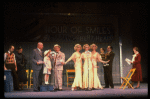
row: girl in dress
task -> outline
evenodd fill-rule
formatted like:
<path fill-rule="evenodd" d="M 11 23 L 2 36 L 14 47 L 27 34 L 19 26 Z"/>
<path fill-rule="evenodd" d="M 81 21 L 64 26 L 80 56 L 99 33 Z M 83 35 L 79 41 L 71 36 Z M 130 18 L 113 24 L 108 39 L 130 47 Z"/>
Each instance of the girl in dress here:
<path fill-rule="evenodd" d="M 46 50 L 44 53 L 44 57 L 45 55 L 44 60 L 43 73 L 44 75 L 45 73 L 45 84 L 50 84 L 48 82 L 49 78 L 49 74 L 51 74 L 51 63 L 50 59 L 49 54 L 51 50 Z"/>
<path fill-rule="evenodd" d="M 74 47 L 74 50 L 77 51 L 72 54 L 72 55 L 65 63 L 66 65 L 69 61 L 73 60 L 74 61 L 75 73 L 75 77 L 74 81 L 72 85 L 72 90 L 73 92 L 75 88 L 79 89 L 82 88 L 82 60 L 80 59 L 81 55 L 81 53 L 79 52 L 82 48 L 80 44 L 76 44 Z"/>
<path fill-rule="evenodd" d="M 92 56 L 92 60 L 93 70 L 93 75 L 94 81 L 93 82 L 94 86 L 93 84 L 94 89 L 97 88 L 103 89 L 103 87 L 101 85 L 99 78 L 97 74 L 97 69 L 98 65 L 97 67 L 97 62 L 107 63 L 107 61 L 102 61 L 100 54 L 97 52 L 96 51 L 97 47 L 96 44 L 94 44 L 90 45 L 90 46 L 92 50 L 92 54 L 91 52 Z"/>

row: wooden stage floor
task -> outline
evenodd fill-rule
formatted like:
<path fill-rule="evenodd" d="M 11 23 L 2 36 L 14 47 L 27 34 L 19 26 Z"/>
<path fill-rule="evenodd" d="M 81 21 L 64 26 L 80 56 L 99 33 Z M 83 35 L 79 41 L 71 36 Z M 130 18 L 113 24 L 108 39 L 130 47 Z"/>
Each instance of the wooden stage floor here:
<path fill-rule="evenodd" d="M 83 90 L 75 91 L 71 91 L 71 87 L 66 88 L 68 87 L 63 86 L 63 91 L 49 92 L 51 91 L 43 92 L 33 92 L 33 89 L 32 88 L 26 89 L 20 91 L 4 92 L 4 97 L 7 98 L 79 98 L 77 97 L 84 98 L 143 98 L 148 97 L 148 84 L 146 83 L 141 83 L 140 89 L 129 89 L 127 88 L 123 90 L 124 89 L 119 89 L 120 85 L 115 85 L 114 89 L 108 88 L 107 88 L 103 90 L 97 89 L 98 90 L 87 91 Z M 102 86 L 104 86 L 103 84 Z"/>

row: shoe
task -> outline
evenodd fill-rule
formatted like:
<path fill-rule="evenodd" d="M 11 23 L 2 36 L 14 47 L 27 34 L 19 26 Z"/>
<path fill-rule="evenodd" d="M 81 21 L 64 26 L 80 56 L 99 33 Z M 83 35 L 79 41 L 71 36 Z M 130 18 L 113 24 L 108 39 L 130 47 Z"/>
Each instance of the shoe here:
<path fill-rule="evenodd" d="M 108 87 L 104 86 L 106 87 L 102 87 L 105 88 L 110 88 Z"/>
<path fill-rule="evenodd" d="M 113 87 L 110 88 L 113 89 L 114 89 L 114 85 Z"/>
<path fill-rule="evenodd" d="M 64 91 L 61 89 L 59 89 L 59 91 Z"/>
<path fill-rule="evenodd" d="M 32 90 L 35 92 L 39 92 L 39 90 Z"/>
<path fill-rule="evenodd" d="M 135 87 L 134 89 L 140 89 L 140 85 L 139 87 Z"/>

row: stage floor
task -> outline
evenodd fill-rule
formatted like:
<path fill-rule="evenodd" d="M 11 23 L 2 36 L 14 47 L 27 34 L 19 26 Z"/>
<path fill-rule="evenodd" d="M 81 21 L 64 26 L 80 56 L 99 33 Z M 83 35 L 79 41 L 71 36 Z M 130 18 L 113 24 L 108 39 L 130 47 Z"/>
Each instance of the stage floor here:
<path fill-rule="evenodd" d="M 123 90 L 124 89 L 119 89 L 120 85 L 115 85 L 114 89 L 108 88 L 107 88 L 103 90 L 97 89 L 98 90 L 87 91 L 83 90 L 75 91 L 71 91 L 71 87 L 66 88 L 68 87 L 63 86 L 63 91 L 49 92 L 50 91 L 44 92 L 33 92 L 33 89 L 32 88 L 26 89 L 19 91 L 8 92 L 4 92 L 4 97 L 9 98 L 51 98 L 49 97 L 54 98 L 75 98 L 79 97 L 84 98 L 90 98 L 88 97 L 93 98 L 135 98 L 148 97 L 148 84 L 146 83 L 141 83 L 140 89 L 129 89 L 127 88 Z M 102 86 L 104 86 L 103 84 Z"/>

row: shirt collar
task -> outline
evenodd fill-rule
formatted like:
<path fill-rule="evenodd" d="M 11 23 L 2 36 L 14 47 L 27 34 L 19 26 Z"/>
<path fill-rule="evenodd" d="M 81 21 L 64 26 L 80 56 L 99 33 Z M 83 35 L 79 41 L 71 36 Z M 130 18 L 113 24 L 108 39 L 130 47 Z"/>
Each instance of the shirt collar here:
<path fill-rule="evenodd" d="M 85 53 L 89 53 L 88 52 L 90 53 L 90 51 L 85 51 Z"/>
<path fill-rule="evenodd" d="M 38 47 L 37 49 L 41 52 L 41 51 Z"/>
<path fill-rule="evenodd" d="M 9 55 L 10 53 L 10 51 L 8 50 Z"/>

